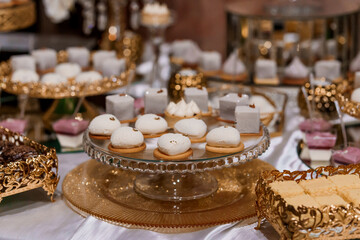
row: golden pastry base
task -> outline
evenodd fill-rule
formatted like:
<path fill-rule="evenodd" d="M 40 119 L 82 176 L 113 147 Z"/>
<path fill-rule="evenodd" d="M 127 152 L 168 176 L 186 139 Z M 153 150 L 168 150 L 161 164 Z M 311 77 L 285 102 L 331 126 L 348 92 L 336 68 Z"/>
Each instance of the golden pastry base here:
<path fill-rule="evenodd" d="M 307 82 L 309 81 L 308 77 L 302 78 L 296 78 L 284 77 L 282 81 L 283 84 L 288 85 L 302 86 L 303 85 Z"/>
<path fill-rule="evenodd" d="M 247 80 L 248 76 L 248 75 L 246 72 L 239 74 L 234 75 L 225 73 L 221 70 L 215 71 L 208 71 L 203 69 L 199 67 L 198 70 L 203 73 L 205 77 L 212 77 L 219 78 L 226 81 L 232 81 L 243 82 Z"/>
<path fill-rule="evenodd" d="M 279 85 L 280 83 L 280 81 L 278 77 L 272 78 L 266 78 L 262 79 L 255 77 L 254 78 L 254 83 L 258 85 Z"/>
<path fill-rule="evenodd" d="M 210 176 L 216 177 L 218 189 L 211 195 L 200 199 L 184 201 L 162 201 L 149 199 L 134 191 L 134 181 L 140 174 L 130 171 L 126 171 L 102 164 L 94 160 L 90 160 L 73 169 L 65 178 L 62 186 L 65 199 L 73 210 L 83 216 L 93 216 L 101 220 L 122 226 L 169 232 L 173 232 L 174 228 L 186 231 L 195 230 L 205 227 L 239 221 L 255 215 L 255 195 L 254 188 L 260 172 L 274 169 L 271 165 L 256 159 L 238 166 L 209 172 Z M 188 185 L 190 191 L 195 186 Z M 196 173 L 189 175 L 205 174 L 203 173 Z"/>

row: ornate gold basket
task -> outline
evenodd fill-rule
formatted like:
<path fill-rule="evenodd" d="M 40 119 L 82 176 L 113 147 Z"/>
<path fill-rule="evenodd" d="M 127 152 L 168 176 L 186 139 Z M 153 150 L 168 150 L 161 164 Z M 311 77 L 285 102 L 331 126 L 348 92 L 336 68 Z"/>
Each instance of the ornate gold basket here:
<path fill-rule="evenodd" d="M 99 95 L 124 86 L 134 77 L 135 64 L 129 63 L 126 71 L 122 72 L 119 76 L 105 77 L 101 80 L 90 84 L 88 83 L 77 83 L 74 81 L 64 84 L 59 84 L 55 86 L 43 84 L 41 82 L 29 83 L 20 83 L 11 81 L 12 68 L 9 61 L 0 62 L 0 87 L 4 89 L 6 92 L 17 95 L 22 94 L 28 95 L 35 98 L 58 99 L 73 97 L 78 97 Z M 58 56 L 58 63 L 67 62 L 67 55 L 66 51 L 59 51 Z"/>
<path fill-rule="evenodd" d="M 261 225 L 261 221 L 265 218 L 274 228 L 280 235 L 282 239 L 337 239 L 360 238 L 360 207 L 355 207 L 350 204 L 346 207 L 327 206 L 321 209 L 320 208 L 306 207 L 301 206 L 296 209 L 291 205 L 287 204 L 281 196 L 274 193 L 269 186 L 270 183 L 281 180 L 293 180 L 298 182 L 307 179 L 314 179 L 325 175 L 330 176 L 340 174 L 353 174 L 360 175 L 360 165 L 349 165 L 345 166 L 333 167 L 330 166 L 307 170 L 308 171 L 296 171 L 292 172 L 288 171 L 280 172 L 276 170 L 263 172 L 260 176 L 255 189 L 257 197 L 256 204 L 256 210 L 258 217 L 258 229 Z"/>
<path fill-rule="evenodd" d="M 11 142 L 17 145 L 27 145 L 36 149 L 41 155 L 23 160 L 15 161 L 5 165 L 0 164 L 0 201 L 5 197 L 37 188 L 42 187 L 51 197 L 52 202 L 53 200 L 53 196 L 59 180 L 58 173 L 58 161 L 55 149 L 53 148 L 49 148 L 17 133 L 12 132 L 7 129 L 0 126 L 0 140 Z"/>
<path fill-rule="evenodd" d="M 337 99 L 341 108 L 342 112 L 346 113 L 354 117 L 359 118 L 360 118 L 360 103 L 355 102 L 351 101 L 351 94 L 354 89 L 353 88 L 352 82 L 347 81 L 343 81 L 339 86 L 339 91 L 337 95 Z"/>
<path fill-rule="evenodd" d="M 4 3 L 0 4 L 0 32 L 12 31 L 25 28 L 30 26 L 34 24 L 36 20 L 36 7 L 34 2 L 30 0 L 20 0 L 9 3 Z"/>

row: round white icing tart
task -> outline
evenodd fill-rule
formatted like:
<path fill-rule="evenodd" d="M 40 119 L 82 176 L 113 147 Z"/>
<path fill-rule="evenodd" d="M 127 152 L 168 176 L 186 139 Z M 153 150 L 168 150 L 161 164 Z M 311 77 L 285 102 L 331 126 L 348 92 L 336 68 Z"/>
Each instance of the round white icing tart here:
<path fill-rule="evenodd" d="M 156 137 L 160 135 L 157 134 L 161 134 L 167 131 L 168 125 L 165 119 L 161 117 L 154 114 L 146 114 L 144 115 L 139 117 L 136 122 L 135 124 L 135 128 L 141 131 L 145 138 L 146 138 L 150 136 L 152 137 Z M 150 135 L 149 136 L 145 136 L 148 135 Z"/>
<path fill-rule="evenodd" d="M 192 118 L 190 119 L 183 119 L 177 122 L 176 123 L 174 127 L 175 131 L 189 137 L 191 140 L 194 139 L 199 139 L 204 137 L 206 133 L 207 129 L 207 126 L 204 121 L 199 119 Z"/>
<path fill-rule="evenodd" d="M 351 95 L 351 100 L 355 102 L 359 102 L 360 104 L 360 88 L 358 88 L 354 90 Z"/>
<path fill-rule="evenodd" d="M 168 133 L 161 136 L 158 140 L 157 144 L 158 148 L 154 150 L 154 155 L 155 157 L 167 160 L 176 160 L 183 159 L 187 158 L 192 155 L 191 144 L 191 142 L 189 138 L 184 136 L 181 134 Z"/>
<path fill-rule="evenodd" d="M 39 75 L 35 72 L 31 70 L 24 69 L 20 69 L 18 70 L 17 70 L 13 73 L 11 78 L 13 82 L 19 82 L 23 83 L 38 82 L 39 80 Z"/>
<path fill-rule="evenodd" d="M 75 81 L 79 83 L 90 82 L 94 82 L 102 80 L 103 78 L 101 74 L 95 71 L 86 71 L 81 73 L 76 76 Z"/>
<path fill-rule="evenodd" d="M 110 140 L 111 143 L 110 143 L 108 148 L 112 151 L 123 153 L 132 153 L 141 151 L 145 149 L 146 147 L 144 140 L 143 134 L 138 130 L 134 128 L 130 127 L 120 127 L 112 133 Z"/>
<path fill-rule="evenodd" d="M 48 85 L 52 85 L 63 84 L 68 83 L 68 79 L 63 76 L 59 74 L 55 73 L 48 73 L 44 75 L 43 75 L 41 79 L 41 83 Z"/>
<path fill-rule="evenodd" d="M 206 146 L 206 150 L 208 151 L 220 153 L 232 153 L 241 151 L 245 148 L 244 147 L 243 143 L 241 143 L 240 138 L 240 134 L 238 130 L 232 127 L 227 126 L 223 126 L 211 130 L 207 135 L 206 138 L 207 145 Z"/>
<path fill-rule="evenodd" d="M 57 73 L 67 78 L 72 78 L 79 74 L 81 72 L 81 68 L 79 64 L 73 63 L 61 63 L 55 67 L 55 73 Z"/>
<path fill-rule="evenodd" d="M 100 139 L 109 139 L 111 134 L 117 129 L 121 127 L 121 123 L 120 122 L 114 115 L 110 114 L 103 114 L 96 117 L 90 122 L 89 127 L 90 137 Z"/>

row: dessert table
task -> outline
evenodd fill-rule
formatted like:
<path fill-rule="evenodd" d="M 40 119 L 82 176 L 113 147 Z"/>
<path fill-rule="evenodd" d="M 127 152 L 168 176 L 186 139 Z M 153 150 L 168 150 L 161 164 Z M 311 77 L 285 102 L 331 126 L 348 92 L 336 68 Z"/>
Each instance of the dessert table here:
<path fill-rule="evenodd" d="M 141 229 L 131 229 L 117 226 L 104 222 L 93 217 L 84 218 L 71 210 L 66 204 L 62 195 L 62 182 L 67 173 L 81 163 L 89 159 L 88 155 L 84 153 L 69 153 L 65 154 L 58 154 L 60 180 L 57 189 L 54 203 L 50 202 L 47 196 L 41 189 L 37 189 L 8 197 L 4 198 L 0 205 L 0 239 L 142 239 L 146 237 L 148 240 L 157 239 L 272 239 L 280 238 L 273 228 L 268 223 L 264 223 L 260 231 L 255 230 L 256 223 L 257 218 L 253 218 L 234 223 L 216 226 L 195 231 L 180 232 L 176 229 L 171 229 L 171 233 L 162 233 L 152 229 L 153 231 Z M 297 128 L 298 124 L 304 119 L 300 116 L 300 112 L 296 100 L 298 88 L 279 88 L 280 91 L 284 91 L 289 95 L 289 99 L 286 110 L 286 119 L 284 133 L 281 137 L 272 138 L 269 150 L 259 158 L 271 164 L 279 170 L 304 170 L 308 168 L 298 157 L 296 152 L 297 140 L 301 138 L 301 133 Z"/>

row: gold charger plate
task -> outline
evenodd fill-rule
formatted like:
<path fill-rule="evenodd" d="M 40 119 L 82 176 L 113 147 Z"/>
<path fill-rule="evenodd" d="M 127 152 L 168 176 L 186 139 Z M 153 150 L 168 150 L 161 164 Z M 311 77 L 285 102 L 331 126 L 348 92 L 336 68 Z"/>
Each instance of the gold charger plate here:
<path fill-rule="evenodd" d="M 101 220 L 122 226 L 169 232 L 169 228 L 180 228 L 185 230 L 194 229 L 233 222 L 255 216 L 255 197 L 254 187 L 260 172 L 274 169 L 271 165 L 260 160 L 256 159 L 238 166 L 210 172 L 218 180 L 218 190 L 211 196 L 195 200 L 183 201 L 162 201 L 149 199 L 135 192 L 133 187 L 134 180 L 139 173 L 123 170 L 99 163 L 95 160 L 90 160 L 73 169 L 65 178 L 63 184 L 63 193 L 69 206 L 75 211 L 83 216 L 91 215 Z"/>

